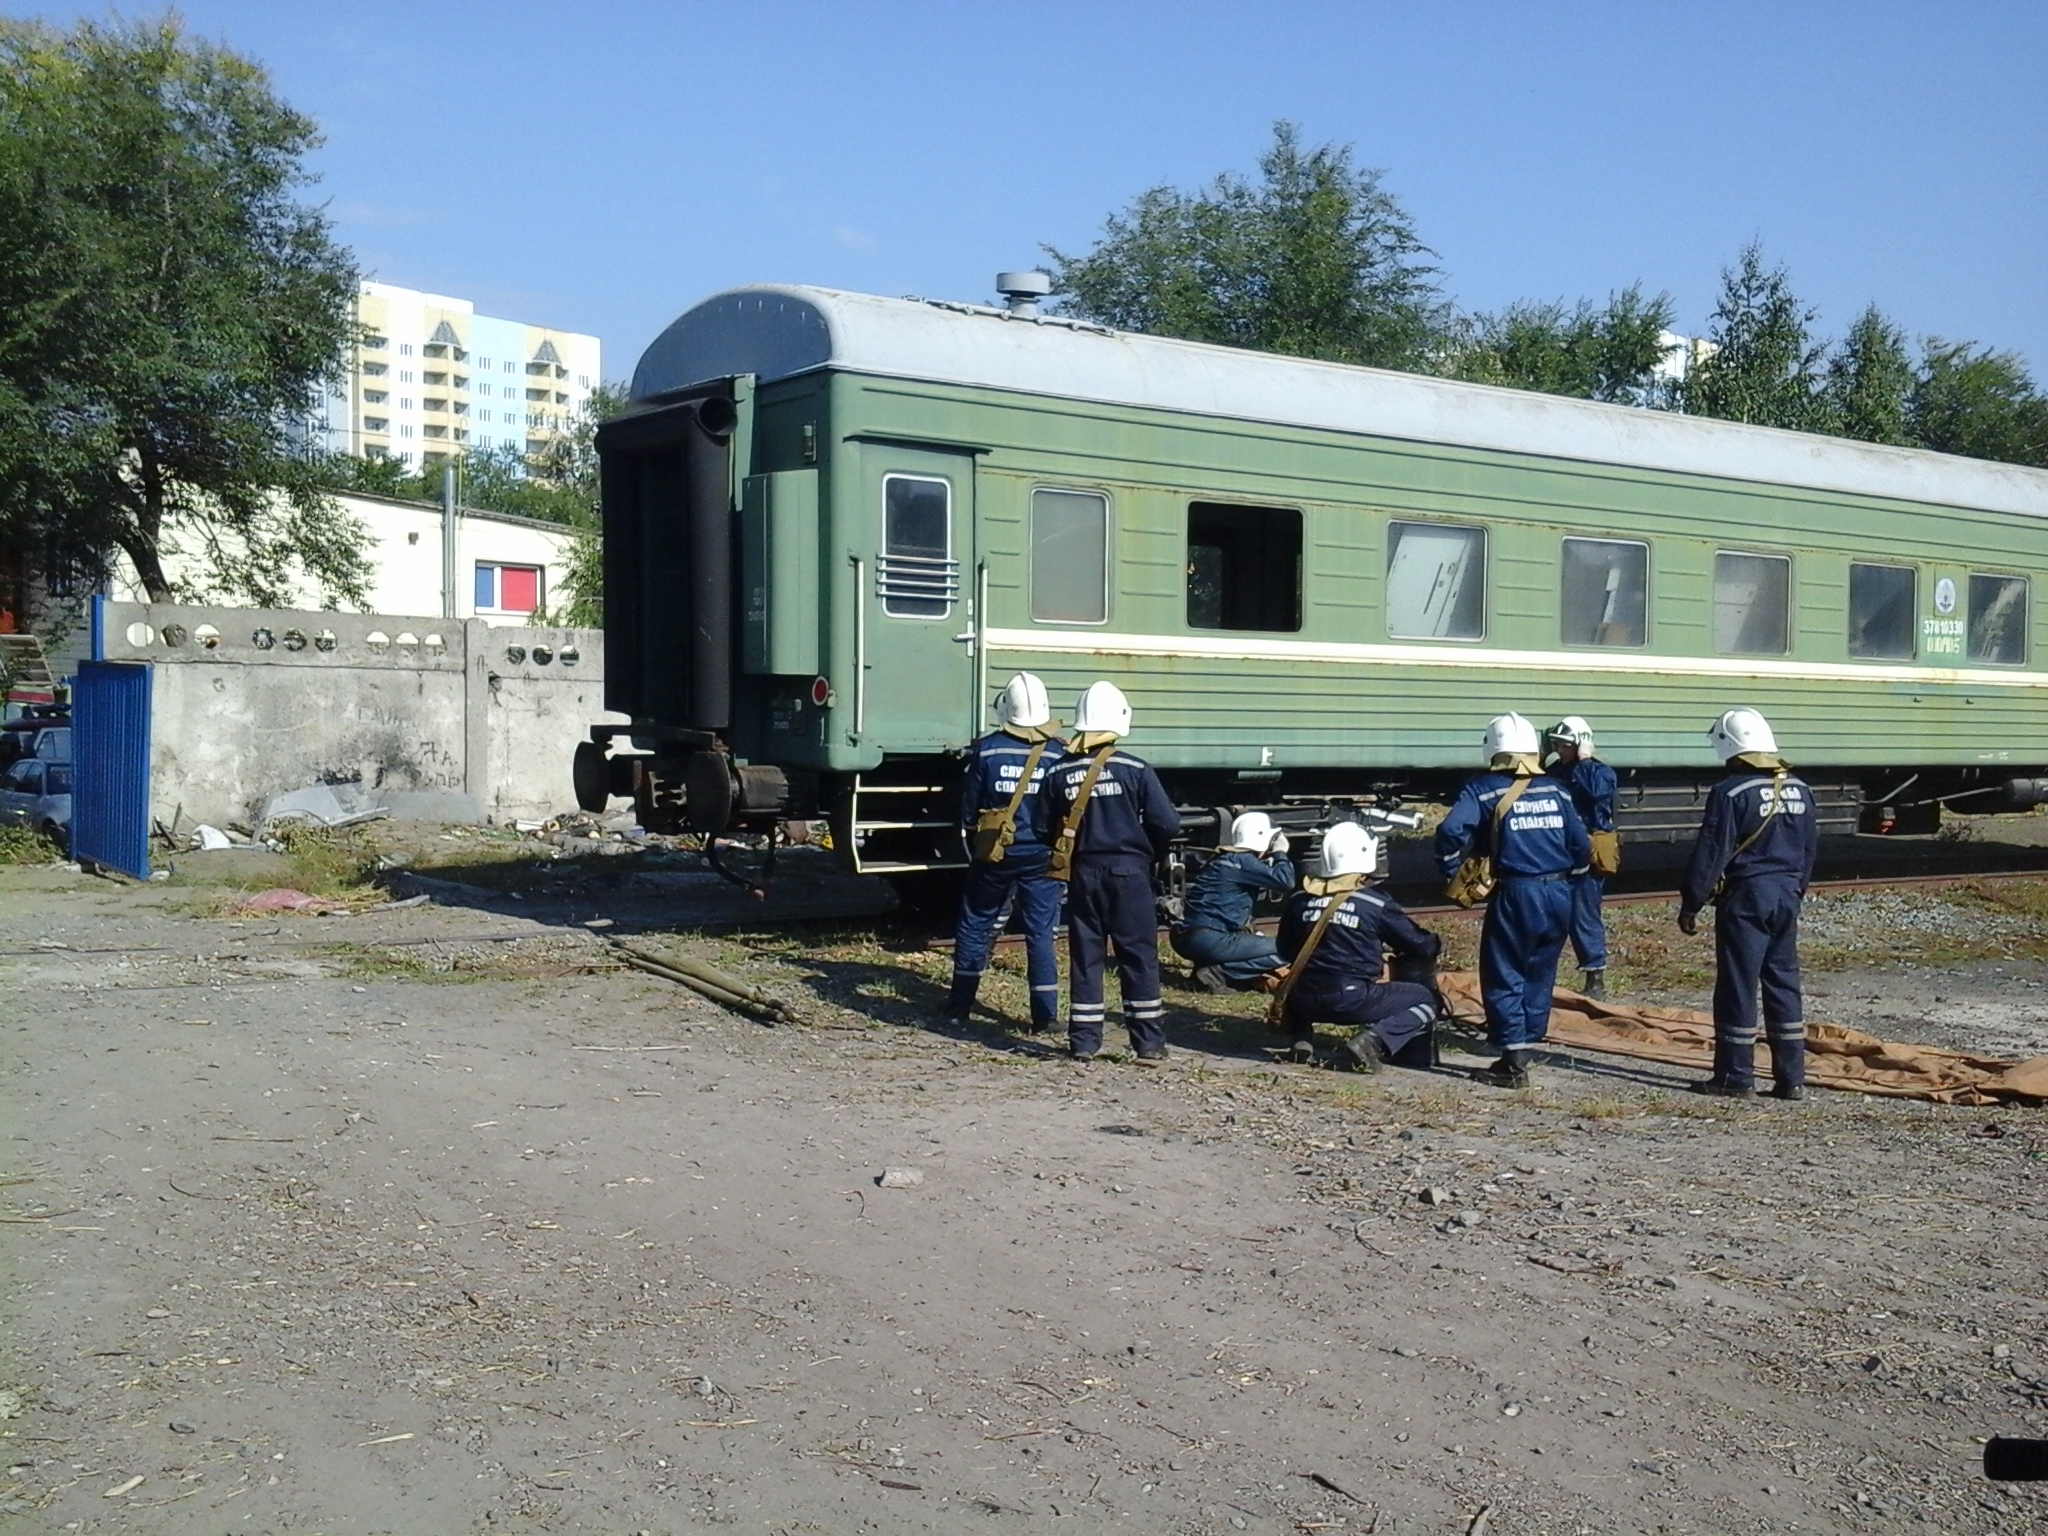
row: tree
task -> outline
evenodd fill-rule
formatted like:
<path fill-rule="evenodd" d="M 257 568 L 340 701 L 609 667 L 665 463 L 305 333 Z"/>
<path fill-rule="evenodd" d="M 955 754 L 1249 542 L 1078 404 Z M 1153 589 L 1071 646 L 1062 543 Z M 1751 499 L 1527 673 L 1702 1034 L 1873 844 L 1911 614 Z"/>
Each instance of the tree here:
<path fill-rule="evenodd" d="M 1344 362 L 1397 368 L 1424 369 L 1436 355 L 1449 315 L 1425 248 L 1401 204 L 1381 186 L 1381 172 L 1354 167 L 1350 148 L 1328 144 L 1305 149 L 1296 126 L 1277 122 L 1256 182 L 1228 172 L 1193 194 L 1162 185 L 1144 193 L 1122 214 L 1108 218 L 1102 239 L 1086 255 L 1070 256 L 1046 246 L 1063 312 L 1127 330 Z"/>
<path fill-rule="evenodd" d="M 100 563 L 123 551 L 152 601 L 174 598 L 164 556 L 178 548 L 199 554 L 219 591 L 264 605 L 289 601 L 295 561 L 331 601 L 365 601 L 367 532 L 332 504 L 304 425 L 321 386 L 340 375 L 358 273 L 320 212 L 294 201 L 318 136 L 312 122 L 277 99 L 260 68 L 224 49 L 186 38 L 176 17 L 132 25 L 83 22 L 65 33 L 32 22 L 0 21 L 0 420 L 0 532 L 56 563 Z"/>
<path fill-rule="evenodd" d="M 1714 311 L 1706 345 L 1678 392 L 1683 409 L 1694 414 L 1797 430 L 1825 430 L 1825 411 L 1820 392 L 1823 347 L 1810 333 L 1816 313 L 1796 299 L 1784 267 L 1766 270 L 1760 246 L 1753 243 L 1743 251 L 1735 267 L 1722 270 L 1722 293 Z"/>
<path fill-rule="evenodd" d="M 1915 441 L 1908 411 L 1916 375 L 1903 330 L 1886 319 L 1873 303 L 1863 313 L 1828 358 L 1821 393 L 1822 417 L 1827 430 L 1836 435 L 1874 443 L 1906 445 Z"/>
<path fill-rule="evenodd" d="M 1910 394 L 1909 417 L 1913 439 L 1922 447 L 1961 455 L 2048 468 L 2048 403 L 2016 354 L 1929 337 L 1924 344 L 1922 368 Z"/>
<path fill-rule="evenodd" d="M 1670 350 L 1664 338 L 1673 320 L 1673 305 L 1667 293 L 1646 300 L 1638 284 L 1611 295 L 1604 307 L 1585 300 L 1569 310 L 1564 303 L 1518 303 L 1498 312 L 1476 314 L 1466 322 L 1459 343 L 1449 352 L 1444 372 L 1465 380 L 1621 404 L 1648 405 L 1656 390 L 1656 372 Z"/>
<path fill-rule="evenodd" d="M 626 385 L 608 381 L 593 390 L 563 431 L 549 439 L 539 454 L 528 456 L 510 444 L 468 452 L 455 460 L 461 505 L 513 514 L 564 525 L 572 532 L 564 583 L 567 599 L 558 616 L 568 625 L 602 626 L 602 526 L 599 469 L 595 438 L 599 424 L 624 410 L 629 398 Z M 442 497 L 443 465 L 430 463 L 415 471 L 392 459 L 337 455 L 327 466 L 330 482 L 336 489 L 438 502 Z"/>

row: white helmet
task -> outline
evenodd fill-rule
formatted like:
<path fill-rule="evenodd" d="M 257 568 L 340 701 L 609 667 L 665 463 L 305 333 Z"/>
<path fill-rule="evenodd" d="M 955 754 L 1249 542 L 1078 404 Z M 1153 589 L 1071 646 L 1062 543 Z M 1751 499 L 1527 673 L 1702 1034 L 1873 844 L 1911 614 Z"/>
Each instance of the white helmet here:
<path fill-rule="evenodd" d="M 1043 728 L 1051 723 L 1051 712 L 1046 687 L 1040 678 L 1028 672 L 1021 672 L 1011 678 L 998 698 L 996 708 L 997 720 L 1003 725 L 1024 728 Z"/>
<path fill-rule="evenodd" d="M 1531 722 L 1519 714 L 1511 712 L 1494 717 L 1488 724 L 1484 738 L 1484 753 L 1488 761 L 1502 754 L 1536 755 L 1541 751 L 1536 729 Z"/>
<path fill-rule="evenodd" d="M 1380 840 L 1361 826 L 1352 822 L 1341 822 L 1324 832 L 1321 848 L 1321 860 L 1325 876 L 1370 875 L 1379 868 Z"/>
<path fill-rule="evenodd" d="M 1776 753 L 1778 748 L 1772 727 L 1761 713 L 1751 708 L 1742 707 L 1729 710 L 1721 715 L 1708 732 L 1708 740 L 1717 755 L 1725 761 L 1741 754 L 1757 752 Z"/>
<path fill-rule="evenodd" d="M 1124 736 L 1130 732 L 1132 721 L 1132 712 L 1128 699 L 1120 688 L 1107 681 L 1097 681 L 1086 689 L 1077 702 L 1073 727 L 1077 732 Z"/>
<path fill-rule="evenodd" d="M 1544 734 L 1551 743 L 1574 745 L 1580 756 L 1589 758 L 1596 755 L 1593 733 L 1589 723 L 1583 717 L 1566 716 Z"/>
<path fill-rule="evenodd" d="M 1270 816 L 1261 811 L 1248 811 L 1237 816 L 1231 824 L 1226 847 L 1246 850 L 1261 854 L 1265 853 L 1273 842 L 1275 830 Z"/>

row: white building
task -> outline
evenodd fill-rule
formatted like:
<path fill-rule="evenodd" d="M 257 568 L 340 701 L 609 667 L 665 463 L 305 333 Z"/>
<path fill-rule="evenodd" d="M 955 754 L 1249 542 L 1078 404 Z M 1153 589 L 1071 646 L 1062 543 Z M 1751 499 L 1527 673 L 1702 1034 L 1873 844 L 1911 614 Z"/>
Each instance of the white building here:
<path fill-rule="evenodd" d="M 572 535 L 562 525 L 480 509 L 460 509 L 455 520 L 455 592 L 445 591 L 442 509 L 426 504 L 351 493 L 335 496 L 342 509 L 365 523 L 372 539 L 366 553 L 374 569 L 366 611 L 383 615 L 473 617 L 502 625 L 531 624 L 534 614 L 559 614 L 567 602 L 566 574 Z M 208 585 L 205 563 L 193 552 L 172 548 L 165 551 L 165 573 L 176 588 L 203 593 Z M 107 595 L 122 601 L 147 601 L 128 561 L 118 561 Z M 301 577 L 284 607 L 318 608 L 319 592 Z"/>
<path fill-rule="evenodd" d="M 391 457 L 413 466 L 445 460 L 467 450 L 510 446 L 526 454 L 540 453 L 580 408 L 601 378 L 601 348 L 597 337 L 477 314 L 471 301 L 364 280 L 357 295 L 356 319 L 365 336 L 350 355 L 348 377 L 325 398 L 313 424 L 327 449 L 367 457 Z"/>

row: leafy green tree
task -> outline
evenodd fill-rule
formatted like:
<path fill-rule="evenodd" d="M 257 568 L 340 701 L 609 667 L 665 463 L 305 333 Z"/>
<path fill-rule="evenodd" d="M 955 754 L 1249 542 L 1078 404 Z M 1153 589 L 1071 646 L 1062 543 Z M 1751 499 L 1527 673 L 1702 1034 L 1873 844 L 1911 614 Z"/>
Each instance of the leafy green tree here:
<path fill-rule="evenodd" d="M 1295 124 L 1278 122 L 1255 181 L 1227 172 L 1196 193 L 1163 186 L 1144 192 L 1125 212 L 1108 218 L 1101 240 L 1083 256 L 1046 248 L 1063 312 L 1126 330 L 1343 362 L 1398 368 L 1425 369 L 1439 349 L 1450 312 L 1408 213 L 1381 184 L 1381 172 L 1355 167 L 1349 147 L 1328 144 L 1305 148 Z"/>
<path fill-rule="evenodd" d="M 602 538 L 599 469 L 595 439 L 598 425 L 623 410 L 629 398 L 626 385 L 602 382 L 590 395 L 563 431 L 549 439 L 539 454 L 529 456 L 510 444 L 470 451 L 454 460 L 460 504 L 565 525 L 571 534 L 565 577 L 566 602 L 557 617 L 569 624 L 594 627 L 602 625 Z M 435 462 L 413 470 L 394 459 L 337 455 L 326 470 L 336 489 L 438 503 L 442 497 L 444 465 Z"/>
<path fill-rule="evenodd" d="M 1707 343 L 1678 392 L 1679 403 L 1689 413 L 1796 430 L 1825 430 L 1827 413 L 1821 394 L 1823 347 L 1810 330 L 1817 313 L 1795 297 L 1784 267 L 1766 269 L 1760 246 L 1753 243 L 1742 252 L 1735 267 L 1723 270 L 1721 295 L 1713 313 Z"/>
<path fill-rule="evenodd" d="M 1925 342 L 1922 366 L 1910 396 L 1909 415 L 1913 440 L 1923 447 L 1966 456 L 2048 468 L 2048 403 L 2016 354 L 1931 337 Z"/>
<path fill-rule="evenodd" d="M 1656 372 L 1669 350 L 1664 338 L 1673 320 L 1673 304 L 1667 293 L 1646 299 L 1639 284 L 1611 295 L 1604 307 L 1585 300 L 1568 309 L 1563 302 L 1514 304 L 1498 312 L 1476 314 L 1466 322 L 1458 344 L 1447 353 L 1445 373 L 1465 380 L 1614 403 L 1649 404 L 1657 390 Z"/>
<path fill-rule="evenodd" d="M 1910 402 L 1916 375 L 1904 332 L 1871 304 L 1828 357 L 1821 389 L 1821 422 L 1834 435 L 1875 443 L 1905 445 L 1915 441 L 1910 418 Z"/>
<path fill-rule="evenodd" d="M 97 564 L 123 551 L 153 601 L 175 597 L 164 559 L 174 549 L 199 555 L 214 590 L 265 605 L 289 601 L 296 563 L 332 602 L 365 600 L 367 533 L 328 499 L 317 459 L 304 448 L 306 419 L 322 385 L 338 375 L 351 333 L 357 270 L 321 212 L 295 201 L 318 137 L 313 123 L 278 99 L 258 66 L 222 48 L 187 38 L 175 16 L 137 24 L 79 23 L 66 33 L 32 22 L 0 19 L 0 534 L 55 564 Z"/>

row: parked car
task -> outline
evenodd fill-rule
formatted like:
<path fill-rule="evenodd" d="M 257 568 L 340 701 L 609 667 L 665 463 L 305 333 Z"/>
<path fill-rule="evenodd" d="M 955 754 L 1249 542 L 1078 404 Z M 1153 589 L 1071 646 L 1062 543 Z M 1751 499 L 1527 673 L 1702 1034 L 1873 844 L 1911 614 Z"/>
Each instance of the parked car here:
<path fill-rule="evenodd" d="M 68 853 L 72 806 L 72 765 L 69 761 L 54 762 L 35 757 L 23 757 L 0 772 L 0 824 L 25 826 L 37 831 Z"/>
<path fill-rule="evenodd" d="M 68 713 L 52 713 L 28 716 L 7 721 L 0 728 L 0 769 L 23 758 L 39 757 L 45 761 L 71 761 L 71 721 Z"/>

